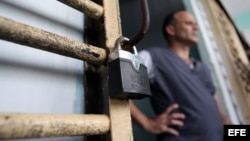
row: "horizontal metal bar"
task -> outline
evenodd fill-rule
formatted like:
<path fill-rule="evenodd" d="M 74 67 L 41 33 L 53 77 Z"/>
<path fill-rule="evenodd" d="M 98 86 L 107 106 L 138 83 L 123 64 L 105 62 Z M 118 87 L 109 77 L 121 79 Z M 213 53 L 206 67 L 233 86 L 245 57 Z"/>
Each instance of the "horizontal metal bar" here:
<path fill-rule="evenodd" d="M 28 46 L 39 49 L 44 50 L 62 55 L 79 59 L 87 61 L 91 63 L 99 64 L 103 63 L 106 59 L 106 50 L 101 48 L 100 48 L 77 41 L 48 32 L 34 27 L 17 22 L 0 16 L 0 39 L 1 39 L 19 44 Z"/>
<path fill-rule="evenodd" d="M 57 0 L 59 1 L 69 6 L 70 6 L 75 9 L 86 14 L 88 16 L 95 19 L 98 19 L 103 16 L 104 11 L 102 6 L 101 6 L 90 0 Z"/>
<path fill-rule="evenodd" d="M 94 135 L 107 133 L 110 129 L 110 122 L 109 117 L 105 115 L 83 114 L 35 114 L 13 113 L 0 113 L 0 139 L 21 139 L 32 138 L 55 137 L 71 136 L 88 135 Z"/>

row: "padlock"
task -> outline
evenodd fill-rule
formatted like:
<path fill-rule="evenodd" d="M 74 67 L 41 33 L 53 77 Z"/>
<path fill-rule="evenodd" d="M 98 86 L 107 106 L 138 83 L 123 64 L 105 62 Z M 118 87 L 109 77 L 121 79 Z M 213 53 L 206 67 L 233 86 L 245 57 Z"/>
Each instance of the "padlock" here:
<path fill-rule="evenodd" d="M 110 54 L 108 59 L 109 87 L 109 95 L 111 98 L 126 99 L 140 99 L 151 96 L 151 92 L 150 89 L 148 76 L 147 69 L 142 58 L 137 54 L 137 51 L 135 46 L 133 46 L 133 53 L 130 52 L 122 49 L 121 47 L 121 43 L 126 40 L 129 40 L 125 37 L 121 37 L 116 40 L 115 48 L 116 47 L 115 51 Z"/>

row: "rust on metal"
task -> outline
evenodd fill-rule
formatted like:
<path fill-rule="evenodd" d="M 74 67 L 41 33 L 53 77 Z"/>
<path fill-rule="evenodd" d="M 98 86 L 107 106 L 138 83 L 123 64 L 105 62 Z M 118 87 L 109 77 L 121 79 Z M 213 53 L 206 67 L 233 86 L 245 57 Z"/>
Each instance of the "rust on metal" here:
<path fill-rule="evenodd" d="M 104 11 L 102 6 L 101 6 L 90 0 L 57 0 L 77 10 L 79 10 L 79 11 L 84 13 L 88 16 L 95 19 L 98 19 L 103 16 Z"/>
<path fill-rule="evenodd" d="M 103 0 L 103 6 L 105 10 L 104 17 L 105 36 L 106 38 L 106 48 L 107 46 L 110 50 L 110 52 L 113 52 L 115 49 L 115 43 L 116 39 L 122 36 L 121 23 L 119 8 L 119 0 Z"/>
<path fill-rule="evenodd" d="M 83 115 L 77 114 L 41 114 L 7 113 L 0 113 L 0 139 L 21 139 L 32 138 L 53 137 L 72 136 L 87 135 L 91 135 L 104 134 L 110 131 L 110 121 L 107 115 L 87 114 L 81 114 Z"/>
<path fill-rule="evenodd" d="M 74 58 L 83 60 L 91 63 L 98 64 L 102 64 L 105 60 L 106 62 L 106 50 L 101 48 L 97 47 L 67 38 L 68 37 L 63 37 L 40 29 L 11 20 L 0 16 L 0 39 L 1 39 L 19 44 L 24 45 L 43 50 Z"/>
<path fill-rule="evenodd" d="M 133 137 L 132 126 L 129 104 L 128 100 L 119 100 L 109 98 L 109 113 L 111 129 L 110 131 L 111 133 L 111 140 L 114 141 L 133 141 Z M 115 47 L 115 43 L 118 38 L 122 36 L 121 23 L 119 7 L 119 0 L 103 0 L 103 6 L 105 10 L 104 15 L 104 25 L 105 29 L 106 45 L 110 50 L 110 52 L 114 51 Z"/>

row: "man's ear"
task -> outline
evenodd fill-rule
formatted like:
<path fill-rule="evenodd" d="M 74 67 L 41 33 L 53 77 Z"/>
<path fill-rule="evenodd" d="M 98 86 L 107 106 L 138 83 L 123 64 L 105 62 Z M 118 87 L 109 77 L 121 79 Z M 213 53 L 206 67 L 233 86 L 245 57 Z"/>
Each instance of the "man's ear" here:
<path fill-rule="evenodd" d="M 175 31 L 173 25 L 169 25 L 165 27 L 165 31 L 169 34 L 167 35 L 171 35 L 171 36 L 175 34 Z"/>

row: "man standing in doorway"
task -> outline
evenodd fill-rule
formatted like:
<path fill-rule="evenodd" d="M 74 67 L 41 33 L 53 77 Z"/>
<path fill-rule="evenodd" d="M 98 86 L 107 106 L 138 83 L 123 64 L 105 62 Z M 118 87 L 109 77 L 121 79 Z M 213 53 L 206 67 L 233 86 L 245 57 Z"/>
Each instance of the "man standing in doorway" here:
<path fill-rule="evenodd" d="M 135 106 L 131 100 L 130 103 L 132 118 L 135 121 L 147 131 L 151 133 L 157 134 L 157 141 L 223 141 L 223 124 L 231 124 L 230 120 L 222 109 L 213 83 L 210 74 L 209 69 L 201 62 L 190 57 L 190 49 L 198 40 L 198 30 L 196 22 L 192 14 L 186 11 L 177 11 L 166 17 L 163 26 L 163 32 L 168 43 L 168 47 L 153 47 L 140 52 L 141 57 L 145 60 L 145 65 L 147 66 L 152 94 L 151 101 L 152 106 L 157 116 L 153 119 L 150 119 Z"/>

